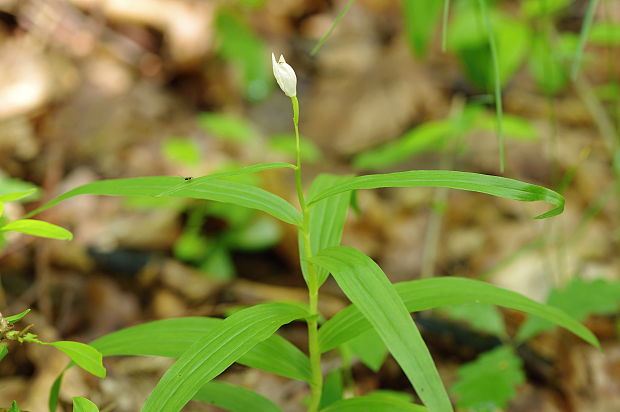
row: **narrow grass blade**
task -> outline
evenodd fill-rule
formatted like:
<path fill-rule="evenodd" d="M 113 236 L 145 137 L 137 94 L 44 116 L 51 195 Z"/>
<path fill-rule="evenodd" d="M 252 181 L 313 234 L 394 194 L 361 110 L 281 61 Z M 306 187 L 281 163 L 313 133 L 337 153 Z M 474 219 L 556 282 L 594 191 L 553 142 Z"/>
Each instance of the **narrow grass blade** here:
<path fill-rule="evenodd" d="M 388 279 L 376 263 L 367 256 L 353 248 L 338 246 L 322 250 L 312 261 L 328 270 L 336 280 L 339 286 L 377 332 L 405 373 L 428 409 L 433 412 L 444 412 L 453 410 L 448 396 L 426 345 L 402 300 Z"/>
<path fill-rule="evenodd" d="M 208 333 L 204 335 L 188 348 L 168 371 L 164 375 L 148 398 L 141 411 L 145 412 L 174 411 L 180 410 L 198 391 L 205 384 L 217 376 L 238 359 L 259 343 L 273 335 L 279 327 L 294 320 L 306 317 L 308 313 L 297 305 L 282 303 L 267 303 L 244 309 L 230 316 Z"/>
<path fill-rule="evenodd" d="M 487 33 L 493 66 L 493 74 L 494 82 L 493 86 L 494 90 L 496 110 L 497 133 L 499 145 L 500 166 L 500 170 L 503 174 L 505 167 L 505 146 L 503 128 L 503 114 L 502 95 L 498 52 L 496 43 L 495 34 L 487 6 L 486 0 L 479 0 L 480 9 L 483 17 Z"/>
<path fill-rule="evenodd" d="M 442 20 L 442 52 L 446 53 L 447 47 L 447 29 L 450 10 L 450 0 L 444 0 L 444 4 Z"/>
<path fill-rule="evenodd" d="M 33 188 L 26 191 L 22 191 L 9 193 L 1 195 L 0 196 L 0 202 L 10 202 L 22 199 L 26 197 L 30 196 L 38 191 L 38 189 L 37 188 Z"/>
<path fill-rule="evenodd" d="M 255 392 L 248 389 L 223 382 L 211 381 L 202 387 L 196 394 L 193 399 L 216 406 L 231 412 L 282 412 L 284 411 L 271 401 L 263 396 Z"/>
<path fill-rule="evenodd" d="M 317 54 L 319 50 L 323 45 L 332 33 L 336 27 L 340 22 L 346 15 L 355 2 L 355 0 L 349 0 L 345 6 L 339 13 L 329 29 L 319 40 L 315 46 L 312 50 L 310 54 L 313 56 Z"/>
<path fill-rule="evenodd" d="M 374 395 L 365 396 L 346 399 L 333 403 L 328 407 L 321 410 L 321 412 L 358 412 L 362 411 L 367 412 L 428 412 L 428 409 L 423 406 L 414 404 L 394 397 L 386 397 Z"/>
<path fill-rule="evenodd" d="M 353 190 L 387 187 L 444 187 L 477 192 L 520 201 L 545 201 L 553 205 L 553 209 L 536 217 L 538 219 L 547 218 L 560 214 L 564 208 L 564 198 L 559 194 L 549 189 L 516 180 L 495 176 L 467 172 L 435 170 L 416 170 L 411 171 L 383 174 L 366 175 L 350 178 L 323 191 L 308 200 L 310 205 L 330 196 Z"/>
<path fill-rule="evenodd" d="M 301 222 L 301 215 L 292 205 L 276 195 L 254 186 L 231 181 L 225 181 L 217 179 L 206 179 L 190 185 L 190 181 L 185 182 L 182 178 L 166 176 L 160 177 L 143 177 L 123 179 L 102 180 L 80 186 L 57 197 L 27 215 L 28 217 L 32 216 L 57 204 L 62 201 L 75 196 L 88 194 L 95 195 L 118 196 L 157 196 L 169 190 L 174 188 L 174 193 L 170 193 L 170 197 L 181 198 L 190 198 L 210 200 L 233 204 L 263 211 L 287 223 L 299 226 Z M 188 183 L 182 189 L 178 189 L 179 183 Z"/>
<path fill-rule="evenodd" d="M 598 5 L 598 0 L 589 0 L 580 35 L 579 42 L 573 61 L 571 68 L 571 77 L 573 81 L 577 79 L 581 65 L 582 60 L 585 47 L 592 25 L 594 17 L 595 12 Z"/>
<path fill-rule="evenodd" d="M 62 227 L 43 221 L 28 219 L 22 219 L 10 222 L 0 228 L 0 232 L 13 231 L 40 237 L 63 240 L 71 240 L 73 237 L 72 233 Z"/>
<path fill-rule="evenodd" d="M 99 412 L 99 410 L 95 404 L 91 401 L 85 398 L 81 397 L 73 397 L 73 412 Z"/>
<path fill-rule="evenodd" d="M 215 328 L 222 324 L 223 319 L 200 317 L 188 317 L 154 321 L 131 327 L 106 335 L 93 341 L 89 344 L 99 350 L 104 357 L 117 355 L 158 356 L 177 358 L 195 341 L 208 334 Z M 266 371 L 292 379 L 302 380 L 307 382 L 311 380 L 310 364 L 307 356 L 287 340 L 278 335 L 273 335 L 259 343 L 236 361 L 241 364 Z"/>
<path fill-rule="evenodd" d="M 314 204 L 310 211 L 309 225 L 310 239 L 312 247 L 312 255 L 316 255 L 321 250 L 333 246 L 339 245 L 342 237 L 343 229 L 351 197 L 351 192 L 345 192 L 322 200 Z M 324 174 L 318 176 L 313 182 L 308 192 L 308 196 L 312 196 L 317 193 L 327 189 L 340 182 L 345 181 L 347 177 Z M 324 268 L 317 267 L 316 269 L 319 286 L 327 279 L 328 273 Z M 298 243 L 300 256 L 306 256 L 305 244 L 300 233 Z M 307 280 L 307 264 L 305 260 L 301 260 L 301 265 L 304 276 Z"/>
<path fill-rule="evenodd" d="M 414 312 L 431 309 L 447 305 L 472 302 L 492 304 L 525 312 L 549 321 L 570 331 L 594 346 L 599 347 L 598 340 L 588 329 L 573 318 L 555 307 L 539 303 L 515 292 L 497 287 L 484 282 L 464 278 L 450 277 L 437 278 L 409 281 L 395 284 L 396 290 L 410 312 Z M 319 331 L 319 343 L 323 352 L 335 348 L 372 327 L 363 314 L 356 306 L 349 306 L 324 324 Z"/>

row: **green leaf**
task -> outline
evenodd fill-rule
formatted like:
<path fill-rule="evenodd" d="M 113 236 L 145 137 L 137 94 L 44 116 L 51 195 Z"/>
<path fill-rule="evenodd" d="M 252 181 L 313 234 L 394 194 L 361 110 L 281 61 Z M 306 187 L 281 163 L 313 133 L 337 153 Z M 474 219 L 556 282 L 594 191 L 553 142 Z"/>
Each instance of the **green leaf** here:
<path fill-rule="evenodd" d="M 367 412 L 428 412 L 427 408 L 406 401 L 392 396 L 388 396 L 371 394 L 366 396 L 352 398 L 339 401 L 320 411 L 323 412 L 358 412 L 362 411 Z"/>
<path fill-rule="evenodd" d="M 285 222 L 295 225 L 301 225 L 301 215 L 292 205 L 280 197 L 257 187 L 234 182 L 215 179 L 206 179 L 202 180 L 198 178 L 187 181 L 178 177 L 163 176 L 161 177 L 141 177 L 135 178 L 103 180 L 80 186 L 60 195 L 27 215 L 31 216 L 49 208 L 66 199 L 79 195 L 90 194 L 112 196 L 168 196 L 178 198 L 192 198 L 210 200 L 233 204 L 264 211 Z M 168 195 L 163 195 L 168 191 L 172 192 Z M 183 186 L 179 187 L 180 182 Z"/>
<path fill-rule="evenodd" d="M 617 313 L 620 308 L 620 282 L 610 282 L 603 279 L 598 279 L 590 281 L 586 281 L 580 278 L 575 278 L 567 285 L 561 289 L 553 289 L 550 293 L 547 300 L 548 304 L 563 311 L 579 321 L 584 320 L 589 314 L 606 315 Z M 519 340 L 525 340 L 545 331 L 552 329 L 554 325 L 548 321 L 537 317 L 532 317 L 523 323 L 517 335 Z"/>
<path fill-rule="evenodd" d="M 537 36 L 534 37 L 529 62 L 529 69 L 539 88 L 544 92 L 553 95 L 561 91 L 567 86 L 569 79 L 568 70 L 567 72 L 566 64 L 562 62 L 561 56 L 556 47 L 552 47 L 548 39 Z"/>
<path fill-rule="evenodd" d="M 352 248 L 339 246 L 323 250 L 310 261 L 327 269 L 335 279 L 342 290 L 377 332 L 405 373 L 425 405 L 432 411 L 444 412 L 453 410 L 451 404 L 429 352 L 418 330 L 402 300 L 388 279 L 376 263 L 366 255 Z"/>
<path fill-rule="evenodd" d="M 104 356 L 126 355 L 159 356 L 177 358 L 195 341 L 208 334 L 225 320 L 202 317 L 188 317 L 154 321 L 131 327 L 106 335 L 93 341 L 91 345 L 100 351 Z M 278 335 L 274 335 L 259 343 L 236 361 L 242 364 L 293 379 L 311 381 L 310 363 L 307 356 L 287 340 Z"/>
<path fill-rule="evenodd" d="M 12 401 L 11 408 L 7 410 L 9 411 L 7 412 L 21 412 L 21 410 L 17 404 L 17 402 L 16 401 Z"/>
<path fill-rule="evenodd" d="M 180 410 L 198 391 L 203 385 L 220 374 L 229 366 L 259 343 L 270 337 L 282 325 L 307 316 L 307 312 L 297 305 L 282 303 L 265 303 L 241 310 L 227 318 L 208 333 L 202 336 L 191 345 L 187 349 L 161 379 L 154 390 L 149 396 L 142 410 L 144 412 L 153 412 L 165 410 Z"/>
<path fill-rule="evenodd" d="M 252 125 L 244 118 L 228 114 L 212 113 L 204 112 L 199 115 L 198 120 L 201 127 L 208 133 L 225 140 L 241 142 L 247 142 L 253 140 L 257 135 Z"/>
<path fill-rule="evenodd" d="M 99 410 L 95 404 L 91 401 L 85 398 L 81 397 L 73 397 L 73 412 L 99 412 Z"/>
<path fill-rule="evenodd" d="M 393 166 L 415 155 L 429 151 L 440 149 L 449 136 L 458 132 L 453 121 L 449 120 L 438 121 L 428 122 L 409 131 L 395 141 L 366 151 L 356 156 L 353 160 L 354 167 L 359 170 L 378 170 Z"/>
<path fill-rule="evenodd" d="M 523 14 L 527 17 L 539 17 L 555 13 L 563 9 L 574 0 L 526 0 L 522 2 L 521 7 Z"/>
<path fill-rule="evenodd" d="M 538 139 L 539 133 L 529 120 L 518 116 L 504 114 L 503 119 L 503 130 L 506 136 L 518 140 L 529 141 Z M 496 124 L 495 116 L 484 115 L 479 117 L 477 124 L 480 127 L 485 130 L 495 130 Z"/>
<path fill-rule="evenodd" d="M 361 176 L 349 178 L 324 190 L 309 198 L 308 203 L 313 204 L 330 196 L 353 190 L 378 188 L 383 187 L 443 187 L 484 193 L 510 199 L 530 202 L 543 200 L 553 205 L 553 209 L 536 217 L 538 219 L 546 218 L 560 214 L 564 207 L 564 198 L 559 194 L 549 189 L 516 180 L 495 176 L 467 172 L 434 170 L 416 170 L 385 174 L 378 174 Z"/>
<path fill-rule="evenodd" d="M 378 372 L 385 361 L 388 353 L 388 349 L 383 342 L 380 337 L 374 329 L 370 328 L 364 332 L 347 342 L 353 354 L 357 355 L 364 364 L 374 372 Z"/>
<path fill-rule="evenodd" d="M 9 352 L 6 344 L 2 343 L 0 343 L 0 362 Z"/>
<path fill-rule="evenodd" d="M 322 409 L 342 399 L 344 390 L 343 383 L 342 373 L 341 369 L 334 369 L 327 375 L 324 381 L 322 394 L 319 406 L 319 409 Z"/>
<path fill-rule="evenodd" d="M 459 407 L 477 411 L 494 411 L 499 408 L 503 409 L 516 394 L 515 387 L 526 380 L 522 367 L 521 359 L 514 354 L 511 348 L 505 346 L 501 346 L 482 355 L 475 360 L 459 368 L 457 372 L 459 379 L 451 388 L 452 392 L 457 395 Z"/>
<path fill-rule="evenodd" d="M 164 141 L 162 149 L 166 157 L 171 161 L 180 165 L 197 166 L 200 162 L 201 154 L 197 145 L 194 141 L 184 138 L 169 138 Z"/>
<path fill-rule="evenodd" d="M 17 322 L 19 321 L 27 315 L 31 310 L 29 308 L 25 310 L 18 314 L 6 317 L 5 319 L 7 322 L 12 324 Z"/>
<path fill-rule="evenodd" d="M 350 193 L 345 192 L 329 198 L 320 201 L 314 204 L 310 210 L 309 225 L 309 232 L 312 255 L 316 255 L 321 250 L 333 246 L 339 245 L 342 237 L 343 229 L 351 197 Z M 339 183 L 347 180 L 347 177 L 327 174 L 323 174 L 316 177 L 311 186 L 308 192 L 308 196 L 312 197 L 321 192 L 330 188 Z M 328 278 L 328 272 L 323 268 L 315 267 L 319 286 Z M 298 239 L 298 244 L 300 256 L 306 257 L 305 243 L 301 230 Z M 301 263 L 302 272 L 305 279 L 308 279 L 308 266 L 306 261 L 302 258 Z"/>
<path fill-rule="evenodd" d="M 272 88 L 274 84 L 266 46 L 264 42 L 243 19 L 220 8 L 215 20 L 215 28 L 219 45 L 218 52 L 224 59 L 231 62 L 242 83 L 245 94 L 249 100 L 255 101 L 265 98 Z"/>
<path fill-rule="evenodd" d="M 598 0 L 588 0 L 588 4 L 579 37 L 579 41 L 573 60 L 571 67 L 571 76 L 573 80 L 576 80 L 581 67 L 581 63 L 586 43 L 588 39 L 598 4 Z"/>
<path fill-rule="evenodd" d="M 515 292 L 504 289 L 479 281 L 464 278 L 448 277 L 409 281 L 395 284 L 395 288 L 410 312 L 415 312 L 452 304 L 472 302 L 493 304 L 526 312 L 548 320 L 567 329 L 598 348 L 599 344 L 595 336 L 586 328 L 570 316 L 554 307 L 538 303 Z M 324 324 L 319 331 L 319 341 L 322 352 L 333 349 L 372 327 L 355 306 L 349 306 Z"/>
<path fill-rule="evenodd" d="M 19 200 L 27 197 L 32 195 L 37 192 L 38 188 L 34 188 L 24 191 L 9 193 L 1 195 L 0 196 L 0 202 L 9 202 Z"/>
<path fill-rule="evenodd" d="M 238 386 L 222 382 L 212 381 L 204 385 L 196 394 L 193 399 L 216 406 L 231 412 L 283 412 L 281 408 L 265 397 L 251 390 Z"/>
<path fill-rule="evenodd" d="M 58 341 L 56 342 L 38 342 L 44 345 L 52 346 L 61 351 L 71 358 L 76 364 L 88 372 L 102 379 L 106 377 L 106 370 L 102 363 L 102 354 L 95 348 L 89 345 L 77 342 L 69 341 Z"/>
<path fill-rule="evenodd" d="M 453 319 L 462 321 L 468 324 L 474 329 L 482 332 L 491 334 L 502 337 L 506 336 L 506 330 L 503 317 L 496 306 L 488 304 L 474 303 L 463 303 L 455 305 L 450 305 L 440 308 L 439 311 L 446 314 Z"/>
<path fill-rule="evenodd" d="M 429 43 L 437 26 L 439 20 L 443 2 L 436 0 L 418 0 L 414 1 L 408 0 L 402 0 L 406 36 L 412 48 L 419 57 L 425 55 Z"/>
<path fill-rule="evenodd" d="M 50 388 L 48 399 L 48 406 L 49 412 L 56 412 L 59 400 L 60 395 L 59 394 L 63 377 L 64 379 L 64 374 L 69 368 L 73 366 L 73 363 L 70 363 L 56 378 Z"/>
<path fill-rule="evenodd" d="M 620 24 L 616 23 L 608 22 L 598 22 L 593 24 L 590 33 L 589 41 L 594 44 L 602 45 L 607 46 L 616 46 L 620 45 Z"/>
<path fill-rule="evenodd" d="M 59 226 L 47 222 L 30 219 L 21 219 L 9 223 L 1 227 L 0 228 L 0 232 L 13 231 L 46 238 L 65 240 L 69 240 L 73 238 L 73 235 L 67 230 Z"/>

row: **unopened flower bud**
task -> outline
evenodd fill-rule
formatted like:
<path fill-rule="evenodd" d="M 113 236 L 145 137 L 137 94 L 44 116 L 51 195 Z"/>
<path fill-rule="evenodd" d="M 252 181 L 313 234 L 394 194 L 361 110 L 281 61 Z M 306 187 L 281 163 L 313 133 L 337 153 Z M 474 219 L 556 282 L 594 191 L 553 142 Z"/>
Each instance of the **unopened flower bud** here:
<path fill-rule="evenodd" d="M 297 79 L 294 71 L 292 67 L 288 64 L 286 62 L 282 54 L 277 62 L 273 53 L 272 54 L 272 59 L 273 73 L 276 80 L 278 84 L 282 90 L 287 96 L 292 97 L 296 96 L 296 89 Z"/>

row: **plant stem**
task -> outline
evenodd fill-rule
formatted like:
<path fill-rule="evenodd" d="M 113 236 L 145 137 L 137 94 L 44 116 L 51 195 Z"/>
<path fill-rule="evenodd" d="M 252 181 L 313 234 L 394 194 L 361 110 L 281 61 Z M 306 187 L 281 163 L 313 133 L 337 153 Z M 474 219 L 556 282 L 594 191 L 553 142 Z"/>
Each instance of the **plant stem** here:
<path fill-rule="evenodd" d="M 321 356 L 318 339 L 318 319 L 319 315 L 318 308 L 318 281 L 314 266 L 310 261 L 312 257 L 312 246 L 310 238 L 310 212 L 305 201 L 301 180 L 301 155 L 299 129 L 298 125 L 299 121 L 299 104 L 297 99 L 294 95 L 291 99 L 293 108 L 293 120 L 295 129 L 297 166 L 295 170 L 296 184 L 297 192 L 303 218 L 303 225 L 300 229 L 301 235 L 301 239 L 304 243 L 304 258 L 307 262 L 307 283 L 309 295 L 309 311 L 310 315 L 307 319 L 309 356 L 311 367 L 312 381 L 310 382 L 311 396 L 307 411 L 314 412 L 318 411 L 319 406 L 322 394 L 322 389 L 323 379 L 321 367 Z"/>

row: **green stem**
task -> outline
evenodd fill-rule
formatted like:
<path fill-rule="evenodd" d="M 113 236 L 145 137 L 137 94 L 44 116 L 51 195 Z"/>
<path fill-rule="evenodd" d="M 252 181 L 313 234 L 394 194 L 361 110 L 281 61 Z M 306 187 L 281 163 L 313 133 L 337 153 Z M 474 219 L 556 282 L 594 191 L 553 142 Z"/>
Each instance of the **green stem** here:
<path fill-rule="evenodd" d="M 297 192 L 303 218 L 303 225 L 300 229 L 302 241 L 304 242 L 304 258 L 307 262 L 307 283 L 309 295 L 309 311 L 310 315 L 307 320 L 309 356 L 311 367 L 312 381 L 310 382 L 311 396 L 307 411 L 314 412 L 318 411 L 319 406 L 322 394 L 323 379 L 321 367 L 321 355 L 318 338 L 318 320 L 319 316 L 318 307 L 318 291 L 319 287 L 318 280 L 314 266 L 310 261 L 313 255 L 309 229 L 310 223 L 310 212 L 305 201 L 301 180 L 301 154 L 299 130 L 299 104 L 297 99 L 294 95 L 291 99 L 293 108 L 293 119 L 295 131 L 296 143 L 296 157 L 297 163 L 295 171 L 296 183 Z"/>

